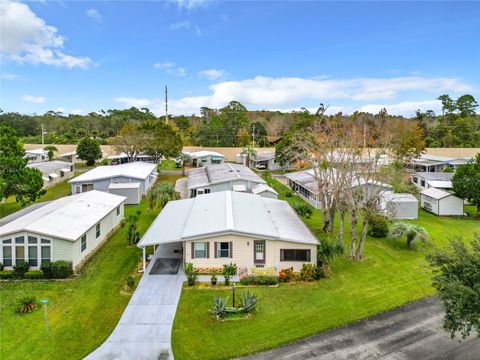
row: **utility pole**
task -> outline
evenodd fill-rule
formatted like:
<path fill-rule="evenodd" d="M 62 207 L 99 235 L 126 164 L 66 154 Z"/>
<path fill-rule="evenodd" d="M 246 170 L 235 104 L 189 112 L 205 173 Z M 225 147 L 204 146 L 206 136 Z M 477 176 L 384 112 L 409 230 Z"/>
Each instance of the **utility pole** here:
<path fill-rule="evenodd" d="M 168 89 L 166 84 L 165 87 L 165 123 L 168 124 Z"/>
<path fill-rule="evenodd" d="M 255 144 L 255 124 L 251 125 L 253 126 L 252 131 L 252 141 L 253 143 L 252 145 L 254 148 Z"/>

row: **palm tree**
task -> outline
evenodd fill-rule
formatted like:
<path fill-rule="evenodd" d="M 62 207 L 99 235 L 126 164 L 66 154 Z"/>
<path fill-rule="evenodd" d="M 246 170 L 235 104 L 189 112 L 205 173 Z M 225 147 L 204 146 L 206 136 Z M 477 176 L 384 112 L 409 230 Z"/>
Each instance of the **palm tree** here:
<path fill-rule="evenodd" d="M 244 147 L 241 152 L 241 155 L 246 157 L 246 163 L 247 167 L 250 167 L 250 161 L 252 158 L 255 159 L 257 155 L 257 153 L 255 149 L 252 144 L 251 146 L 250 144 Z"/>
<path fill-rule="evenodd" d="M 421 241 L 428 244 L 429 235 L 425 228 L 411 223 L 398 222 L 393 225 L 390 230 L 388 237 L 393 240 L 400 239 L 405 237 L 407 241 L 407 247 L 414 250 L 415 242 Z"/>
<path fill-rule="evenodd" d="M 43 150 L 47 151 L 47 155 L 50 162 L 53 159 L 54 153 L 58 151 L 58 149 L 53 145 L 49 145 L 43 148 L 45 149 Z"/>
<path fill-rule="evenodd" d="M 173 184 L 166 182 L 161 182 L 153 187 L 148 196 L 149 205 L 150 209 L 152 209 L 157 206 L 161 209 L 170 201 L 180 199 L 180 194 L 175 191 Z"/>
<path fill-rule="evenodd" d="M 192 159 L 191 155 L 187 153 L 181 152 L 177 158 L 177 159 L 181 160 L 182 164 L 182 175 L 185 175 L 185 164 L 187 163 L 191 163 Z"/>

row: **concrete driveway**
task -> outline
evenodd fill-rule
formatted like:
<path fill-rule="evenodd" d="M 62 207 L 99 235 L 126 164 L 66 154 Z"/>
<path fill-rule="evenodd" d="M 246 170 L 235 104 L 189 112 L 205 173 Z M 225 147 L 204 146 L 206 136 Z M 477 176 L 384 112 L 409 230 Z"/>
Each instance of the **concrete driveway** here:
<path fill-rule="evenodd" d="M 159 359 L 163 360 L 174 359 L 171 347 L 171 334 L 176 311 L 181 292 L 184 279 L 184 273 L 180 266 L 178 273 L 171 275 L 150 274 L 152 268 L 158 259 L 178 258 L 182 256 L 173 253 L 175 243 L 159 247 L 155 253 L 116 327 L 110 336 L 102 345 L 89 355 L 85 359 L 96 359 L 109 360 L 118 359 L 155 360 Z"/>
<path fill-rule="evenodd" d="M 175 184 L 175 189 L 180 195 L 181 199 L 185 199 L 188 198 L 188 188 L 187 190 L 188 183 L 188 179 L 186 178 L 181 178 L 177 180 Z"/>
<path fill-rule="evenodd" d="M 252 360 L 271 360 L 275 359 L 296 360 L 318 359 L 327 360 L 353 359 L 358 360 L 431 360 L 435 359 L 476 360 L 480 359 L 480 339 L 472 337 L 464 341 L 452 340 L 444 331 L 442 327 L 443 311 L 440 302 L 437 298 L 428 298 L 388 312 L 361 321 L 346 327 L 330 331 L 266 352 L 257 354 L 246 358 Z"/>

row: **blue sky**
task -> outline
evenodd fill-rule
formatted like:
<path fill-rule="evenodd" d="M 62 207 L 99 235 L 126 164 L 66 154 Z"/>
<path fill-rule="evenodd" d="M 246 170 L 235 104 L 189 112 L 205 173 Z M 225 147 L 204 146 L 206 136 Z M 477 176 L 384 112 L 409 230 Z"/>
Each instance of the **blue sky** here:
<path fill-rule="evenodd" d="M 480 99 L 480 2 L 260 2 L 206 1 L 202 0 L 113 2 L 61 1 L 18 2 L 2 0 L 0 4 L 1 29 L 0 48 L 2 54 L 0 107 L 5 111 L 40 113 L 51 110 L 82 114 L 103 109 L 147 106 L 160 115 L 163 111 L 163 86 L 168 83 L 171 112 L 177 114 L 198 113 L 200 106 L 220 107 L 232 100 L 239 100 L 251 109 L 293 110 L 302 107 L 314 110 L 320 102 L 328 104 L 330 113 L 360 110 L 374 112 L 385 106 L 393 114 L 412 115 L 417 108 L 440 110 L 436 96 L 446 93 L 456 96 L 469 92 Z"/>

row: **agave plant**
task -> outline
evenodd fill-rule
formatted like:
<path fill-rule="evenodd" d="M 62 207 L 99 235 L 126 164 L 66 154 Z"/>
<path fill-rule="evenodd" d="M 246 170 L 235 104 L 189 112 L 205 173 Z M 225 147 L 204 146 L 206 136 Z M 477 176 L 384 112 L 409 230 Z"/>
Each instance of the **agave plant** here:
<path fill-rule="evenodd" d="M 19 313 L 24 314 L 32 312 L 36 309 L 36 298 L 33 296 L 28 295 L 21 297 L 18 301 L 18 306 L 19 304 L 18 311 Z"/>
<path fill-rule="evenodd" d="M 212 314 L 218 319 L 223 319 L 226 315 L 227 311 L 226 310 L 227 306 L 226 306 L 228 299 L 228 295 L 226 298 L 216 297 L 214 299 L 214 307 L 211 311 Z"/>
<path fill-rule="evenodd" d="M 243 308 L 245 313 L 249 313 L 253 312 L 256 308 L 258 300 L 256 295 L 249 292 L 245 292 L 247 293 L 243 293 L 240 299 L 240 307 Z"/>
<path fill-rule="evenodd" d="M 391 239 L 396 240 L 405 237 L 407 241 L 407 247 L 410 249 L 414 249 L 416 241 L 421 241 L 428 244 L 429 235 L 425 228 L 411 223 L 398 222 L 393 225 L 390 230 L 388 237 Z"/>

